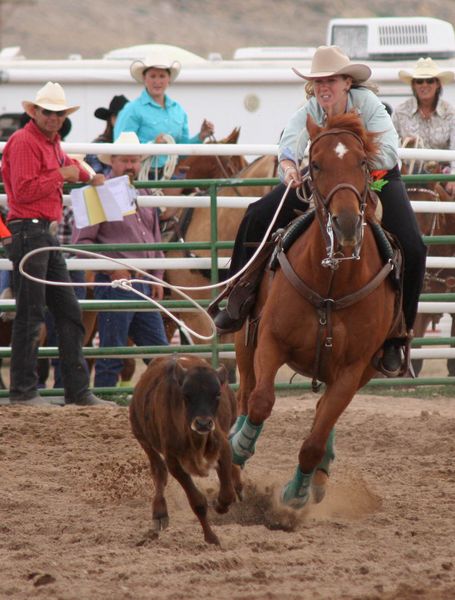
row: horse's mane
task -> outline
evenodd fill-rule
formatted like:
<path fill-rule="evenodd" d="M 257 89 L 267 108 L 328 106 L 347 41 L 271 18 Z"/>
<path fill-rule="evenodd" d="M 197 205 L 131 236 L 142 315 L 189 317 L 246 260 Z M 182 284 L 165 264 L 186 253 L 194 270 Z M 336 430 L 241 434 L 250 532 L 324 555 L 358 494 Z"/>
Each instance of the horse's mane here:
<path fill-rule="evenodd" d="M 379 151 L 379 145 L 378 140 L 379 132 L 368 132 L 364 126 L 360 116 L 354 112 L 350 112 L 328 117 L 325 127 L 322 128 L 322 131 L 328 131 L 332 129 L 345 129 L 353 132 L 362 140 L 367 156 L 369 162 L 375 157 L 376 157 Z"/>

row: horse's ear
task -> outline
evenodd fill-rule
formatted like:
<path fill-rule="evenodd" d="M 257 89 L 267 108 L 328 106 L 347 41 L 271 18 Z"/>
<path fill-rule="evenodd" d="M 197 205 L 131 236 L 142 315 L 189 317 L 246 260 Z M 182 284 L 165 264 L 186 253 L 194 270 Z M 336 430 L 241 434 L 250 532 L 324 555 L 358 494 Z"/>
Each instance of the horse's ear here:
<path fill-rule="evenodd" d="M 313 139 L 318 135 L 322 128 L 317 125 L 309 113 L 307 116 L 306 124 L 307 130 L 309 134 L 310 139 Z"/>
<path fill-rule="evenodd" d="M 240 136 L 240 128 L 234 128 L 228 136 L 219 141 L 219 143 L 232 144 L 234 144 L 238 142 L 239 134 Z"/>

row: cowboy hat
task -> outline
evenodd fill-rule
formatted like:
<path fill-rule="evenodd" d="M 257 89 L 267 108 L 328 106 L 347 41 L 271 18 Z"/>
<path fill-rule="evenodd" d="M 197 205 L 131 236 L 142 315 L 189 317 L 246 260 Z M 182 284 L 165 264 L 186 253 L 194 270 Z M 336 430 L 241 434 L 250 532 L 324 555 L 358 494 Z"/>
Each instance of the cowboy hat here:
<path fill-rule="evenodd" d="M 347 55 L 337 46 L 321 46 L 316 49 L 312 59 L 311 70 L 309 74 L 303 74 L 293 67 L 293 71 L 300 77 L 307 80 L 312 80 L 317 78 L 328 77 L 336 75 L 349 75 L 356 83 L 361 83 L 367 80 L 371 75 L 371 70 L 367 65 L 352 63 Z"/>
<path fill-rule="evenodd" d="M 26 113 L 30 115 L 33 119 L 34 115 L 32 108 L 37 106 L 52 111 L 65 111 L 70 114 L 76 111 L 80 108 L 78 105 L 69 106 L 67 103 L 64 91 L 61 85 L 57 83 L 48 82 L 36 94 L 35 100 L 31 101 L 23 101 L 22 105 Z"/>
<path fill-rule="evenodd" d="M 140 144 L 140 140 L 135 132 L 122 132 L 114 143 L 115 145 L 136 144 Z M 104 154 L 100 154 L 102 155 L 98 155 L 99 160 L 103 163 L 109 165 L 113 164 L 111 163 L 112 155 Z M 141 160 L 145 157 L 142 155 L 140 154 Z M 133 155 L 136 153 L 132 152 L 129 154 Z"/>
<path fill-rule="evenodd" d="M 153 67 L 153 68 L 164 69 L 170 71 L 170 82 L 172 83 L 177 77 L 181 68 L 181 64 L 177 61 L 170 58 L 167 52 L 158 51 L 143 60 L 137 60 L 132 63 L 130 67 L 130 72 L 133 78 L 139 83 L 143 83 L 145 71 Z"/>
<path fill-rule="evenodd" d="M 106 121 L 108 121 L 111 116 L 117 116 L 122 109 L 129 101 L 124 95 L 117 95 L 112 98 L 108 108 L 102 107 L 97 108 L 94 112 L 94 116 L 99 119 Z"/>
<path fill-rule="evenodd" d="M 454 73 L 451 71 L 440 71 L 434 61 L 430 58 L 420 58 L 417 62 L 412 73 L 402 70 L 399 71 L 399 78 L 404 82 L 410 84 L 414 78 L 415 79 L 437 78 L 443 84 L 453 83 L 454 79 Z"/>

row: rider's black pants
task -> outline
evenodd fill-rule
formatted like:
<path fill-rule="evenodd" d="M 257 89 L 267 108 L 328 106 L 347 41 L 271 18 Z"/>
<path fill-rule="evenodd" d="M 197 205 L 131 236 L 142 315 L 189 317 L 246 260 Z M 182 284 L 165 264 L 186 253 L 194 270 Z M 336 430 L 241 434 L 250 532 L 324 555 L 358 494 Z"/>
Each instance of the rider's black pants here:
<path fill-rule="evenodd" d="M 402 247 L 404 256 L 403 307 L 407 329 L 412 329 L 417 312 L 417 306 L 422 287 L 425 270 L 426 248 L 422 240 L 418 224 L 407 195 L 398 167 L 394 167 L 383 178 L 389 181 L 378 194 L 383 207 L 383 216 L 382 223 L 385 229 L 396 236 Z M 229 273 L 229 277 L 238 272 L 252 256 L 257 247 L 247 245 L 261 241 L 274 215 L 286 188 L 284 184 L 279 184 L 270 192 L 254 203 L 250 204 L 241 223 L 236 238 Z M 308 206 L 297 197 L 295 190 L 291 188 L 274 226 L 273 231 L 286 226 L 298 213 L 306 210 Z"/>

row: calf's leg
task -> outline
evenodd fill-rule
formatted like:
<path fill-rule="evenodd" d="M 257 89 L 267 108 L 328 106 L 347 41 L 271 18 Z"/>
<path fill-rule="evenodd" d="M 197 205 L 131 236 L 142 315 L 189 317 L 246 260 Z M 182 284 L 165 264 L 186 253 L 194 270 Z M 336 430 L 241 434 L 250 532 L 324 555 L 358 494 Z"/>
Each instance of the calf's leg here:
<path fill-rule="evenodd" d="M 206 497 L 196 487 L 191 477 L 181 466 L 177 459 L 172 457 L 167 457 L 167 466 L 170 472 L 180 484 L 185 491 L 191 507 L 201 524 L 204 534 L 204 538 L 207 543 L 220 545 L 219 539 L 213 531 L 208 523 L 207 514 L 208 506 Z"/>

